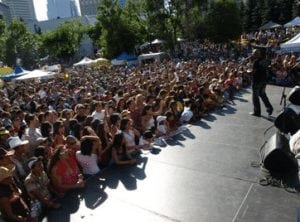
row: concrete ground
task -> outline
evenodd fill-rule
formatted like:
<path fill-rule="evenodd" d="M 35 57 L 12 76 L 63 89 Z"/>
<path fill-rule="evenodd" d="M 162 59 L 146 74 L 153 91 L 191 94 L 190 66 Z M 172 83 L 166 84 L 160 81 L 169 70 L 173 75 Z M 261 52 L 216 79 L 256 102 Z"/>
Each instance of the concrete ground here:
<path fill-rule="evenodd" d="M 263 131 L 273 123 L 266 118 L 267 115 L 263 107 L 262 118 L 250 116 L 248 112 L 252 111 L 251 90 L 247 88 L 237 95 L 235 104 L 214 112 L 207 116 L 197 124 L 190 126 L 165 148 L 156 149 L 155 154 L 149 153 L 143 154 L 142 162 L 136 166 L 122 169 L 113 168 L 104 170 L 100 178 L 94 178 L 88 181 L 88 186 L 82 194 L 71 194 L 64 200 L 66 204 L 61 209 L 50 212 L 48 217 L 43 221 L 56 222 L 106 221 L 143 222 L 167 222 L 172 221 L 195 222 L 226 222 L 235 221 L 244 222 L 261 221 L 265 222 L 284 221 L 296 221 L 296 213 L 300 203 L 299 194 L 290 193 L 281 188 L 269 186 L 261 186 L 258 182 L 261 168 L 250 166 L 261 161 L 258 150 L 264 141 Z M 282 87 L 268 86 L 267 93 L 274 108 L 273 116 L 277 115 L 282 109 L 280 102 Z"/>

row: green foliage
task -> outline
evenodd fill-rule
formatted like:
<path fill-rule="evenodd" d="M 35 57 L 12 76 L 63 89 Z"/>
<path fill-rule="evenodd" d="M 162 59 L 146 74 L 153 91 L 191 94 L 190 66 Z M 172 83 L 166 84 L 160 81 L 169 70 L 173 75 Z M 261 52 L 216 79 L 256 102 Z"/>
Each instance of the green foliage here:
<path fill-rule="evenodd" d="M 87 29 L 87 33 L 89 37 L 96 45 L 100 45 L 99 41 L 101 36 L 101 26 L 98 21 L 94 26 L 89 26 Z"/>
<path fill-rule="evenodd" d="M 207 27 L 208 37 L 214 41 L 219 42 L 224 42 L 238 38 L 242 31 L 242 27 L 240 15 L 240 12 L 235 2 L 231 0 L 222 0 L 218 1 L 211 5 L 205 20 Z"/>
<path fill-rule="evenodd" d="M 183 33 L 183 37 L 184 37 L 191 40 L 199 39 L 204 37 L 205 29 L 204 18 L 203 14 L 201 10 L 198 6 L 194 6 L 190 8 L 189 8 L 186 15 L 183 17 L 182 21 Z"/>
<path fill-rule="evenodd" d="M 263 0 L 259 1 L 255 0 L 248 0 L 246 6 L 244 16 L 244 31 L 253 31 L 258 29 L 262 25 L 269 21 L 278 22 L 276 23 L 284 24 L 289 21 L 294 17 L 300 12 L 300 7 L 298 3 L 297 5 L 298 0 Z"/>
<path fill-rule="evenodd" d="M 295 0 L 293 4 L 293 8 L 292 11 L 293 17 L 295 17 L 300 16 L 300 1 L 299 0 Z"/>
<path fill-rule="evenodd" d="M 6 34 L 5 32 L 6 26 L 5 22 L 1 19 L 0 20 L 0 50 L 1 48 L 0 53 L 0 61 L 3 61 L 5 58 L 6 48 L 5 46 L 6 42 Z"/>
<path fill-rule="evenodd" d="M 80 42 L 81 42 L 84 36 L 85 30 L 82 24 L 78 20 L 73 22 L 65 22 L 60 24 L 58 28 L 52 31 L 48 32 L 42 34 L 42 42 L 41 49 L 44 53 L 48 53 L 51 57 L 67 61 L 77 52 L 80 46 Z"/>
<path fill-rule="evenodd" d="M 145 30 L 145 26 L 144 22 L 140 19 L 139 12 L 136 5 L 130 2 L 126 6 L 123 10 L 120 6 L 117 1 L 103 0 L 100 5 L 99 10 L 99 14 L 98 19 L 101 30 L 100 44 L 101 44 L 103 54 L 108 58 L 112 58 L 120 53 L 124 51 L 133 52 L 137 44 L 141 43 L 144 37 Z"/>
<path fill-rule="evenodd" d="M 10 66 L 14 66 L 17 58 L 21 59 L 23 66 L 28 68 L 33 65 L 35 61 L 38 56 L 37 51 L 37 47 L 38 45 L 36 36 L 30 32 L 22 21 L 17 20 L 13 20 L 8 26 L 6 30 L 5 53 L 5 63 Z"/>

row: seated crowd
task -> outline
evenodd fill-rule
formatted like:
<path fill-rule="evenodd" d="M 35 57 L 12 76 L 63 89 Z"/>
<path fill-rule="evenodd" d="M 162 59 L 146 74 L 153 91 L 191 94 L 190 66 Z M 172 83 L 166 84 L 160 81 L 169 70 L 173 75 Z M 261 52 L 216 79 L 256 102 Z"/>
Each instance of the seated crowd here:
<path fill-rule="evenodd" d="M 58 200 L 71 190 L 84 188 L 87 178 L 101 174 L 101 170 L 113 164 L 120 166 L 137 164 L 142 150 L 151 150 L 153 145 L 165 146 L 168 140 L 181 131 L 184 124 L 200 120 L 202 116 L 215 109 L 221 108 L 227 104 L 234 104 L 234 95 L 237 90 L 250 85 L 250 77 L 247 66 L 232 60 L 225 60 L 221 62 L 208 61 L 204 62 L 193 60 L 175 62 L 167 61 L 160 63 L 147 64 L 137 67 L 108 67 L 76 69 L 69 69 L 69 79 L 62 76 L 50 81 L 43 81 L 17 82 L 13 84 L 5 84 L 0 93 L 0 206 L 1 216 L 7 221 L 37 221 L 47 208 L 59 208 L 60 204 Z"/>

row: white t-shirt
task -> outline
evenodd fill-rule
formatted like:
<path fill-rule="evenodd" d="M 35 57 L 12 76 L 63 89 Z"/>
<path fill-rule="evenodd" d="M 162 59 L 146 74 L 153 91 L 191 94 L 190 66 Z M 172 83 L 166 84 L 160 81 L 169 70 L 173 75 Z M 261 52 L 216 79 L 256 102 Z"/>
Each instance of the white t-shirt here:
<path fill-rule="evenodd" d="M 182 122 L 186 122 L 190 121 L 190 120 L 193 116 L 193 112 L 191 111 L 189 107 L 184 107 L 184 110 L 182 114 L 181 113 L 180 121 Z"/>
<path fill-rule="evenodd" d="M 105 116 L 104 111 L 98 112 L 94 111 L 92 114 L 93 119 L 97 119 L 101 121 L 103 121 Z"/>
<path fill-rule="evenodd" d="M 124 138 L 126 142 L 126 146 L 129 147 L 135 146 L 136 145 L 135 142 L 135 136 L 133 131 L 132 130 L 128 130 L 130 131 L 128 132 L 123 131 Z"/>
<path fill-rule="evenodd" d="M 165 125 L 158 125 L 157 129 L 160 133 L 165 134 L 167 133 L 167 129 Z"/>
<path fill-rule="evenodd" d="M 98 167 L 97 160 L 97 155 L 95 154 L 91 154 L 90 156 L 86 155 L 82 155 L 81 152 L 82 151 L 77 151 L 76 154 L 76 158 L 78 162 L 82 168 L 83 174 L 93 175 L 98 173 L 99 171 L 100 173 L 100 168 Z"/>

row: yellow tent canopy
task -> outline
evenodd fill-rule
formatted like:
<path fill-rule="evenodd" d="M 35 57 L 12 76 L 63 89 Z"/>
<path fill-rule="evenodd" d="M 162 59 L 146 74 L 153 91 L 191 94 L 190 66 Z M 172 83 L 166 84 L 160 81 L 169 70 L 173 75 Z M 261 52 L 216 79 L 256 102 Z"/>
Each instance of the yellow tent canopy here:
<path fill-rule="evenodd" d="M 7 74 L 12 72 L 14 70 L 10 67 L 1 67 L 0 70 L 0 76 L 3 76 Z"/>

